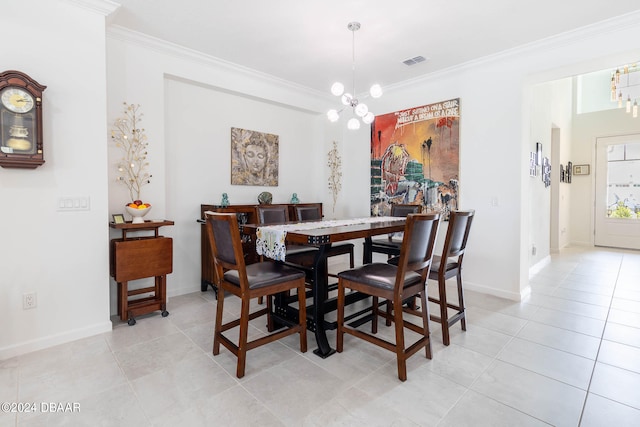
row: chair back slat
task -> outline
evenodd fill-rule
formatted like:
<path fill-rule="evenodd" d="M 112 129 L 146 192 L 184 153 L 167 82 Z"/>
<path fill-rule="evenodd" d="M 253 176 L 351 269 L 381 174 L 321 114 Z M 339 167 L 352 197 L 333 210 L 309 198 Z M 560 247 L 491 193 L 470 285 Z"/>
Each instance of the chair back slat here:
<path fill-rule="evenodd" d="M 466 247 L 470 229 L 474 217 L 475 211 L 473 210 L 466 211 L 451 211 L 449 219 L 449 224 L 443 250 L 443 258 L 456 257 L 461 257 L 464 253 Z"/>
<path fill-rule="evenodd" d="M 391 211 L 391 216 L 398 217 L 405 217 L 409 214 L 421 213 L 421 205 L 399 204 L 392 204 Z"/>
<path fill-rule="evenodd" d="M 414 271 L 420 274 L 425 282 L 429 273 L 439 224 L 440 215 L 436 213 L 428 214 L 408 214 L 405 227 L 404 236 L 401 248 L 396 279 L 396 292 L 402 291 L 400 284 L 404 283 L 405 272 Z"/>
<path fill-rule="evenodd" d="M 240 277 L 244 279 L 240 282 L 244 286 L 246 282 L 246 269 L 239 228 L 237 218 L 234 213 L 225 213 L 205 212 L 206 224 L 208 238 L 216 269 L 218 281 L 222 279 L 225 270 L 237 270 Z"/>
<path fill-rule="evenodd" d="M 391 209 L 391 216 L 398 217 L 405 217 L 410 214 L 416 214 L 421 212 L 421 205 L 401 204 L 392 204 Z M 398 239 L 403 238 L 403 231 L 398 233 L 392 233 L 388 234 L 388 241 L 393 242 L 394 237 Z"/>
<path fill-rule="evenodd" d="M 274 224 L 279 224 L 284 223 L 289 221 L 288 210 L 286 206 L 272 206 L 266 207 L 258 206 L 257 211 L 258 223 L 263 225 Z"/>
<path fill-rule="evenodd" d="M 213 234 L 213 238 L 217 248 L 217 258 L 226 263 L 233 265 L 237 265 L 233 244 L 233 238 L 231 230 L 230 223 L 226 221 L 218 221 L 210 220 Z"/>
<path fill-rule="evenodd" d="M 296 216 L 296 220 L 301 221 L 318 220 L 322 220 L 322 215 L 319 206 L 296 206 L 295 208 Z"/>

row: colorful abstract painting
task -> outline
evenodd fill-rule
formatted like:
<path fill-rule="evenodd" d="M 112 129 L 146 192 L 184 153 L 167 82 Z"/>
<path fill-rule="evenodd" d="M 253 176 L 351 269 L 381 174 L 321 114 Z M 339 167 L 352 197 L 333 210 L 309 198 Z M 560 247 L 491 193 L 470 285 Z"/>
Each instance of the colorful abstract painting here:
<path fill-rule="evenodd" d="M 425 212 L 439 212 L 447 219 L 450 211 L 458 208 L 459 171 L 459 137 L 460 99 L 452 99 L 443 102 L 417 107 L 382 115 L 376 117 L 372 125 L 371 144 L 371 216 L 384 216 L 390 214 L 392 204 L 420 204 Z"/>

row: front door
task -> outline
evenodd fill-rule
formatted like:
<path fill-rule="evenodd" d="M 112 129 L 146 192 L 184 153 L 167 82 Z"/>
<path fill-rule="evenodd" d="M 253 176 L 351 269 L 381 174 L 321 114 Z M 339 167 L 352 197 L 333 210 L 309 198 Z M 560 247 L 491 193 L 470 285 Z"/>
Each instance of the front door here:
<path fill-rule="evenodd" d="M 595 169 L 596 187 L 595 220 L 595 245 L 620 248 L 635 249 L 640 249 L 640 133 L 620 136 L 597 138 L 596 145 L 596 165 Z"/>

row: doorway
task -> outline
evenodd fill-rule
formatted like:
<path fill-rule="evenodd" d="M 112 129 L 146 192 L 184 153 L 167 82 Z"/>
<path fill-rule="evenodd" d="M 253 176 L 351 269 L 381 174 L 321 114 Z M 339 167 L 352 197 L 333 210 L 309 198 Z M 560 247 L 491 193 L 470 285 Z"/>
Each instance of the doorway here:
<path fill-rule="evenodd" d="M 596 246 L 603 246 L 630 249 L 640 249 L 640 133 L 626 135 L 596 138 L 596 164 L 595 177 L 596 187 L 594 216 L 595 220 L 595 231 L 594 242 Z"/>

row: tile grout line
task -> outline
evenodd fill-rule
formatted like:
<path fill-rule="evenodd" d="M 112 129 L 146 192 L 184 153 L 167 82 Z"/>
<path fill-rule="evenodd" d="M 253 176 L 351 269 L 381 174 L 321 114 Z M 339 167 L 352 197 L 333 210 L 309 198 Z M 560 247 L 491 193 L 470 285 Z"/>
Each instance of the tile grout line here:
<path fill-rule="evenodd" d="M 510 338 L 493 358 L 492 362 L 478 374 L 468 386 L 462 386 L 467 388 L 462 394 L 437 423 L 438 427 L 446 417 L 467 394 L 471 391 L 479 394 L 501 405 L 505 406 L 526 416 L 546 423 L 545 421 L 540 419 L 517 408 L 509 405 L 483 393 L 472 389 L 473 385 L 478 381 L 480 377 L 499 361 L 498 357 L 504 350 L 516 337 L 519 332 L 532 321 L 529 319 L 522 319 L 527 322 L 513 335 L 509 335 Z M 469 307 L 468 308 L 465 303 L 465 312 L 467 311 Z M 450 343 L 453 345 L 458 345 L 454 343 Z M 440 374 L 434 373 L 438 375 Z M 466 319 L 466 312 L 465 317 Z"/>
<path fill-rule="evenodd" d="M 106 333 L 103 336 L 104 341 L 119 369 L 122 373 L 126 381 L 126 384 L 135 398 L 138 406 L 144 418 L 149 424 L 149 425 L 153 425 L 153 423 L 141 400 L 139 395 L 136 390 L 131 380 L 122 366 L 121 362 L 116 355 L 116 351 L 106 338 Z"/>
<path fill-rule="evenodd" d="M 604 337 L 607 327 L 613 301 L 624 259 L 625 255 L 623 252 L 616 277 L 615 283 L 613 287 L 613 291 L 611 295 L 606 317 L 604 321 L 604 326 L 601 335 L 592 370 L 586 392 L 585 399 L 583 403 L 582 408 L 578 422 L 578 426 L 580 426 L 582 422 L 586 405 L 588 400 L 595 371 L 598 361 L 598 359 Z"/>
<path fill-rule="evenodd" d="M 526 323 L 521 327 L 518 330 L 514 335 L 510 335 L 510 339 L 500 350 L 495 356 L 491 364 L 480 373 L 472 382 L 467 388 L 467 390 L 462 394 L 461 398 L 468 394 L 469 390 L 471 390 L 477 393 L 479 392 L 472 390 L 472 386 L 478 381 L 481 375 L 485 372 L 498 361 L 512 365 L 518 367 L 518 365 L 514 365 L 509 362 L 499 360 L 500 355 L 504 352 L 506 347 L 517 338 L 519 338 L 518 335 L 525 327 L 531 323 L 536 323 L 530 318 L 524 318 Z M 538 418 L 531 414 L 524 412 L 517 408 L 506 404 L 482 393 L 480 393 L 484 396 L 502 405 L 504 405 L 510 408 L 527 416 L 540 421 L 546 424 L 548 424 L 547 422 L 539 418 Z M 579 419 L 579 423 L 581 422 L 584 409 L 586 403 L 586 399 L 588 395 L 588 391 L 590 386 L 591 378 L 589 384 L 586 391 L 586 393 Z M 595 368 L 595 364 L 597 360 L 597 353 L 594 362 L 594 367 L 592 370 L 591 377 Z M 541 306 L 537 306 L 537 311 L 545 307 Z M 602 341 L 602 337 L 604 333 L 604 328 L 601 336 L 600 345 Z M 611 302 L 613 297 L 613 293 L 609 305 L 610 310 Z M 528 371 L 536 373 L 535 371 L 531 371 L 525 368 Z M 568 272 L 565 276 L 565 279 L 569 274 Z M 573 385 L 565 383 L 570 386 L 575 387 Z M 558 284 L 554 290 L 560 286 Z M 606 326 L 606 319 L 605 321 L 605 328 Z M 573 353 L 567 352 L 571 355 Z M 553 379 L 557 382 L 558 380 Z M 517 316 L 512 316 L 517 318 Z M 544 345 L 543 343 L 539 345 Z M 549 377 L 547 378 L 554 379 Z M 598 350 L 599 353 L 599 347 Z"/>

